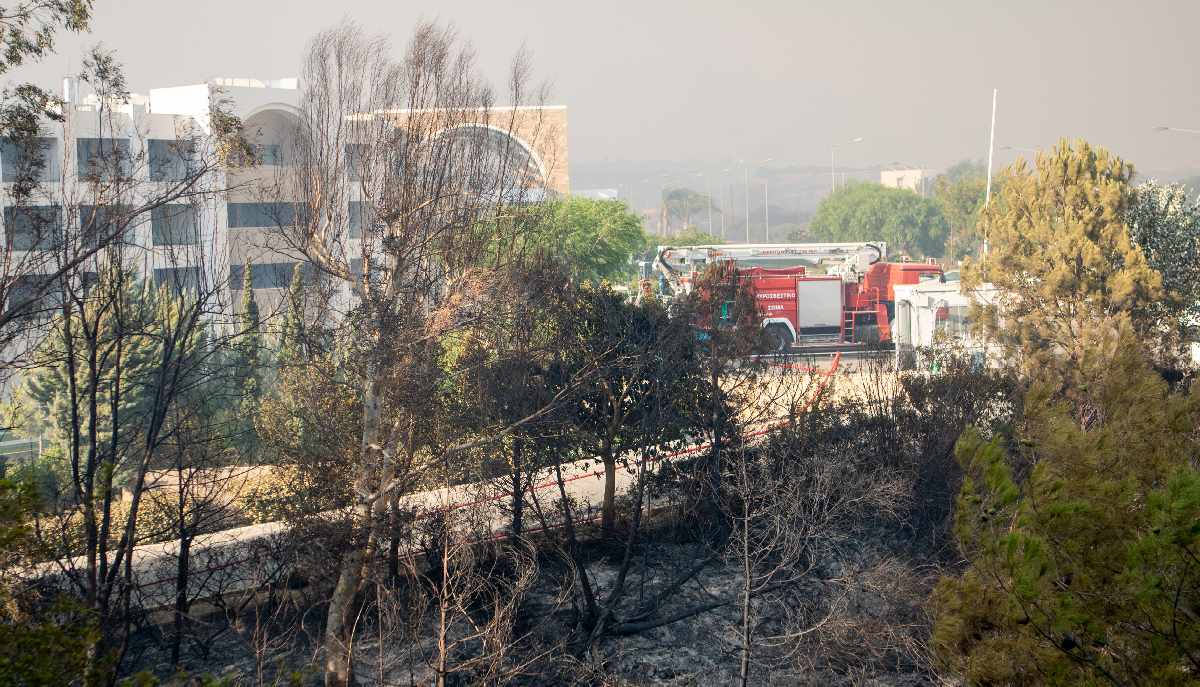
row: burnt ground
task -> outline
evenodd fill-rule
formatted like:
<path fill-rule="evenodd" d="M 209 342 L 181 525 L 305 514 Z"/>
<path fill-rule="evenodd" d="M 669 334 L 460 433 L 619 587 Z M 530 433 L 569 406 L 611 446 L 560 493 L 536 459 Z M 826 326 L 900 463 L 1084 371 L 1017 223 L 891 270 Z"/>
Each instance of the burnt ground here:
<path fill-rule="evenodd" d="M 751 685 L 871 685 L 903 687 L 941 684 L 925 660 L 929 623 L 922 606 L 937 576 L 932 568 L 894 552 L 906 548 L 894 542 L 877 542 L 853 549 L 813 571 L 799 584 L 756 604 L 759 621 Z M 505 664 L 526 666 L 512 682 L 523 685 L 653 685 L 672 686 L 736 684 L 740 660 L 739 644 L 740 608 L 736 601 L 741 578 L 734 563 L 717 558 L 673 596 L 659 617 L 726 600 L 734 601 L 671 623 L 622 636 L 603 636 L 588 649 L 566 641 L 578 632 L 578 610 L 562 589 L 568 567 L 554 554 L 541 556 L 537 580 L 525 596 L 516 628 L 519 638 Z M 309 604 L 303 589 L 284 603 L 269 605 L 259 616 L 248 610 L 231 623 L 218 614 L 193 628 L 194 634 L 217 634 L 201 652 L 203 642 L 191 641 L 185 655 L 190 674 L 221 677 L 236 685 L 279 684 L 321 684 L 317 651 L 323 607 Z M 368 601 L 357 650 L 359 684 L 430 685 L 434 630 L 428 612 L 422 620 L 402 619 Z M 660 591 L 667 580 L 699 559 L 695 543 L 659 543 L 644 552 L 631 573 L 625 611 Z M 160 630 L 147 629 L 135 640 L 131 663 L 173 682 L 170 667 Z M 594 544 L 588 547 L 588 566 L 600 597 L 612 586 L 624 549 Z M 448 684 L 479 684 L 479 672 L 464 671 Z"/>

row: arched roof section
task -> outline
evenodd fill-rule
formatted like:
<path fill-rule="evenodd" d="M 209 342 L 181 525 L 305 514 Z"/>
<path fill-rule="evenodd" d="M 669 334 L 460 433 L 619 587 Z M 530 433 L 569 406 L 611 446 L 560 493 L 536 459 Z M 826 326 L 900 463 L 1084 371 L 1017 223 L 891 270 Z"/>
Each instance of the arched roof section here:
<path fill-rule="evenodd" d="M 436 134 L 440 137 L 462 131 L 477 130 L 482 130 L 497 134 L 515 143 L 534 165 L 539 177 L 539 184 L 544 187 L 549 183 L 548 171 L 546 165 L 530 143 L 515 135 L 509 130 L 491 124 L 481 123 L 460 123 L 442 130 Z"/>

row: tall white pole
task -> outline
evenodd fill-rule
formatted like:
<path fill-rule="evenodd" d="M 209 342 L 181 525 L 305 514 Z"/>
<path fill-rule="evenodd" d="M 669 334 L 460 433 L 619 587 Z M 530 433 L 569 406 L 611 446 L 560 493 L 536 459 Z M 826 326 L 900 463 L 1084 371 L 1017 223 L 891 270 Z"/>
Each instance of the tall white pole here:
<path fill-rule="evenodd" d="M 836 191 L 836 184 L 835 161 L 835 147 L 831 145 L 831 165 L 830 169 L 831 179 L 831 193 Z"/>
<path fill-rule="evenodd" d="M 724 241 L 726 237 L 726 217 L 727 211 L 732 208 L 727 208 L 725 202 L 725 195 L 726 188 L 725 179 L 722 175 L 721 191 L 722 195 L 721 202 L 721 237 Z M 730 205 L 732 204 L 732 200 L 730 197 Z"/>
<path fill-rule="evenodd" d="M 992 174 L 994 151 L 995 129 L 998 89 L 993 89 L 993 99 L 992 104 L 988 162 L 987 177 L 987 184 L 985 192 L 985 208 L 990 201 L 990 193 L 992 185 Z"/>
<path fill-rule="evenodd" d="M 713 232 L 713 226 L 712 209 L 713 201 L 711 193 L 711 178 L 707 175 L 705 175 L 706 183 L 706 201 L 708 213 L 708 232 L 711 236 Z"/>
<path fill-rule="evenodd" d="M 987 176 L 985 194 L 985 208 L 989 204 L 992 184 L 992 174 L 994 150 L 995 130 L 998 89 L 994 88 L 993 93 L 989 147 Z M 987 238 L 985 234 L 982 245 L 982 254 L 987 255 L 989 247 Z"/>
<path fill-rule="evenodd" d="M 744 190 L 745 226 L 745 231 L 746 243 L 751 243 L 750 236 L 749 206 L 748 175 L 748 166 L 744 166 Z"/>
<path fill-rule="evenodd" d="M 769 176 L 764 182 L 764 209 L 765 231 L 765 242 L 770 243 L 769 207 Z"/>

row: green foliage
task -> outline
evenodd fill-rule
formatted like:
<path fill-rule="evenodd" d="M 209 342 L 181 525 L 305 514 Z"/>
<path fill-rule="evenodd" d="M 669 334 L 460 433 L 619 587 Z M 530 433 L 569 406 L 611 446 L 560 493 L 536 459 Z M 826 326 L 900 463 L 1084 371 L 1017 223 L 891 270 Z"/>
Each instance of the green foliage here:
<path fill-rule="evenodd" d="M 1152 181 L 1136 187 L 1125 217 L 1133 242 L 1144 253 L 1149 265 L 1161 275 L 1165 298 L 1157 303 L 1162 315 L 1171 319 L 1182 319 L 1191 325 L 1200 324 L 1200 201 L 1180 184 L 1160 185 Z"/>
<path fill-rule="evenodd" d="M 534 225 L 525 239 L 531 248 L 567 265 L 575 277 L 584 280 L 617 280 L 632 275 L 630 259 L 648 246 L 648 239 L 641 226 L 641 219 L 630 211 L 622 201 L 569 198 L 545 204 L 532 218 Z"/>
<path fill-rule="evenodd" d="M 88 30 L 92 11 L 92 0 L 21 0 L 14 5 L 0 8 L 4 37 L 0 45 L 0 76 L 31 61 L 37 61 L 53 53 L 56 34 L 61 31 L 82 32 Z M 0 136 L 12 139 L 19 145 L 29 145 L 39 134 L 42 120 L 63 121 L 58 98 L 53 94 L 33 84 L 21 83 L 0 90 Z M 40 164 L 34 164 L 31 169 L 23 171 L 13 190 L 14 198 L 27 197 L 40 169 Z"/>
<path fill-rule="evenodd" d="M 286 309 L 280 335 L 278 358 L 279 366 L 284 367 L 302 360 L 305 353 L 304 348 L 304 310 L 305 306 L 303 278 L 301 264 L 297 263 L 294 268 L 286 299 Z"/>
<path fill-rule="evenodd" d="M 95 636 L 94 629 L 79 612 L 78 608 L 64 599 L 48 599 L 12 580 L 21 568 L 43 558 L 30 525 L 33 513 L 39 508 L 35 488 L 9 480 L 0 480 L 0 672 L 7 684 L 34 685 L 50 685 L 65 684 L 74 676 L 82 675 L 86 665 L 86 649 Z"/>
<path fill-rule="evenodd" d="M 243 272 L 242 299 L 239 317 L 239 331 L 234 356 L 234 374 L 232 378 L 236 388 L 238 426 L 235 430 L 238 444 L 243 456 L 252 459 L 257 455 L 260 443 L 254 424 L 254 419 L 258 413 L 263 387 L 263 362 L 261 358 L 263 350 L 260 315 L 253 288 L 251 263 L 246 262 Z"/>
<path fill-rule="evenodd" d="M 981 160 L 961 160 L 946 170 L 943 174 L 939 176 L 939 179 L 945 179 L 947 183 L 952 184 L 975 179 L 984 179 L 986 184 L 987 168 L 985 162 Z"/>
<path fill-rule="evenodd" d="M 1200 393 L 1174 394 L 1147 364 L 1128 324 L 1118 327 L 1114 347 L 1084 364 L 1083 376 L 1090 381 L 1089 422 L 1080 424 L 1077 410 L 1057 399 L 1053 391 L 1060 383 L 1049 369 L 1034 382 L 1026 401 L 1026 425 L 1015 447 L 967 431 L 958 443 L 957 455 L 965 473 L 956 520 L 956 533 L 969 564 L 963 575 L 942 579 L 931 602 L 937 619 L 932 643 L 942 664 L 971 684 L 1034 684 L 1057 685 L 1122 684 L 1195 685 L 1200 638 L 1200 620 L 1194 612 L 1200 602 L 1200 476 L 1192 459 L 1198 448 L 1193 431 L 1200 416 Z"/>
<path fill-rule="evenodd" d="M 91 18 L 92 0 L 65 0 L 37 1 L 23 0 L 15 5 L 0 9 L 5 31 L 0 69 L 0 74 L 7 73 L 10 69 L 21 66 L 29 59 L 38 60 L 53 52 L 55 34 L 61 30 L 80 32 L 87 30 Z"/>
<path fill-rule="evenodd" d="M 964 161 L 955 165 L 934 181 L 933 196 L 947 221 L 949 229 L 945 255 L 949 260 L 976 253 L 980 242 L 975 228 L 984 202 L 986 186 L 986 169 L 982 164 Z"/>
<path fill-rule="evenodd" d="M 1148 263 L 1145 254 L 1134 245 L 1125 221 L 1133 200 L 1130 166 L 1108 152 L 1081 141 L 1073 145 L 1064 141 L 1051 151 L 1038 156 L 1035 170 L 1020 161 L 1005 171 L 992 203 L 982 214 L 979 226 L 991 249 L 977 265 L 969 261 L 964 270 L 964 283 L 969 287 L 990 282 L 1002 292 L 996 301 L 976 309 L 975 317 L 989 337 L 1002 346 L 1009 360 L 1017 364 L 1025 377 L 1050 367 L 1061 384 L 1079 389 L 1087 384 L 1077 376 L 1082 359 L 1096 355 L 1108 336 L 1098 323 L 1108 322 L 1110 333 L 1120 318 L 1128 318 L 1138 338 L 1153 348 L 1169 328 L 1155 306 L 1163 297 L 1162 278 Z"/>
<path fill-rule="evenodd" d="M 886 241 L 890 251 L 923 256 L 943 255 L 949 225 L 937 202 L 923 198 L 910 190 L 887 188 L 877 184 L 853 183 L 842 188 L 822 200 L 810 226 L 811 235 L 822 241 Z"/>
<path fill-rule="evenodd" d="M 1192 176 L 1181 180 L 1179 183 L 1183 186 L 1188 196 L 1189 200 L 1200 200 L 1200 176 Z"/>
<path fill-rule="evenodd" d="M 34 354 L 34 368 L 26 375 L 21 392 L 27 407 L 29 436 L 43 435 L 59 455 L 68 458 L 74 441 L 85 445 L 94 428 L 96 448 L 104 459 L 112 462 L 118 484 L 125 468 L 116 464 L 127 449 L 136 444 L 154 397 L 152 382 L 162 359 L 162 339 L 157 334 L 160 319 L 171 310 L 171 295 L 137 279 L 118 266 L 108 266 L 84 299 L 81 312 L 75 311 L 66 319 L 60 316 L 52 323 L 51 332 Z M 95 398 L 97 419 L 93 428 L 87 413 L 82 411 Z M 78 436 L 72 428 L 72 411 L 80 412 Z M 112 455 L 109 446 L 115 446 L 119 455 Z M 118 435 L 112 442 L 114 430 Z"/>
<path fill-rule="evenodd" d="M 664 190 L 662 200 L 668 227 L 677 226 L 682 227 L 681 233 L 694 229 L 694 220 L 702 216 L 707 217 L 710 211 L 719 215 L 719 209 L 708 195 L 685 188 L 674 188 Z"/>
<path fill-rule="evenodd" d="M 718 245 L 726 242 L 721 238 L 700 230 L 694 227 L 689 227 L 665 240 L 673 246 L 688 246 L 711 245 Z"/>

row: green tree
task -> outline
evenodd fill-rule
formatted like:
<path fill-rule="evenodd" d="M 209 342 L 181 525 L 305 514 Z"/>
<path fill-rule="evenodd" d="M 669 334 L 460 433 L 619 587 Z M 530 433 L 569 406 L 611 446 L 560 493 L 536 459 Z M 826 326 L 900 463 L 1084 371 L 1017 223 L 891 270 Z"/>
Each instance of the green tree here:
<path fill-rule="evenodd" d="M 1181 180 L 1180 183 L 1185 189 L 1190 199 L 1195 200 L 1200 199 L 1200 176 L 1191 176 Z"/>
<path fill-rule="evenodd" d="M 815 238 L 825 241 L 885 241 L 890 251 L 923 256 L 938 256 L 943 254 L 949 226 L 937 202 L 924 198 L 909 190 L 888 188 L 877 184 L 853 183 L 842 188 L 822 200 L 812 221 L 810 231 Z"/>
<path fill-rule="evenodd" d="M 968 160 L 959 161 L 947 169 L 939 178 L 945 178 L 948 183 L 955 183 L 966 180 L 973 179 L 982 178 L 986 180 L 987 172 L 986 164 L 981 160 Z"/>
<path fill-rule="evenodd" d="M 1034 170 L 1021 160 L 1005 171 L 993 203 L 981 213 L 980 228 L 991 249 L 978 263 L 968 262 L 963 279 L 969 288 L 987 282 L 999 288 L 1000 296 L 976 309 L 975 317 L 988 337 L 998 343 L 1025 379 L 1046 368 L 1054 370 L 1063 390 L 1085 388 L 1088 382 L 1077 375 L 1082 361 L 1092 355 L 1083 332 L 1121 316 L 1128 317 L 1135 332 L 1144 343 L 1155 345 L 1165 328 L 1154 306 L 1163 296 L 1162 279 L 1131 240 L 1125 219 L 1132 203 L 1131 166 L 1108 152 L 1081 141 L 1073 145 L 1063 141 L 1051 151 L 1038 156 Z"/>
<path fill-rule="evenodd" d="M 674 188 L 664 190 L 662 199 L 667 229 L 678 225 L 680 233 L 695 229 L 693 218 L 707 217 L 709 212 L 720 213 L 719 209 L 708 195 L 685 188 Z"/>
<path fill-rule="evenodd" d="M 304 310 L 305 306 L 303 276 L 301 263 L 297 263 L 293 271 L 286 298 L 286 308 L 280 334 L 278 361 L 281 368 L 302 361 L 304 353 Z"/>
<path fill-rule="evenodd" d="M 673 246 L 685 246 L 716 245 L 726 243 L 721 238 L 700 230 L 694 227 L 690 227 L 663 241 Z"/>
<path fill-rule="evenodd" d="M 530 247 L 566 264 L 576 278 L 588 280 L 620 279 L 632 275 L 630 259 L 647 247 L 648 240 L 642 228 L 641 220 L 622 201 L 569 198 L 548 203 L 540 212 L 532 214 L 533 227 L 523 238 Z"/>
<path fill-rule="evenodd" d="M 123 453 L 126 447 L 135 445 L 143 429 L 141 423 L 153 402 L 153 389 L 150 383 L 161 357 L 161 342 L 153 333 L 165 295 L 115 264 L 102 269 L 99 280 L 82 300 L 83 313 L 73 313 L 69 321 L 58 321 L 34 355 L 35 366 L 25 376 L 21 392 L 27 406 L 29 434 L 46 436 L 56 454 L 64 459 L 70 451 L 76 428 L 84 435 L 93 436 L 97 450 L 109 445 L 113 454 Z M 121 484 L 131 465 L 118 463 L 116 454 L 106 457 L 115 464 L 113 478 Z M 93 419 L 80 418 L 77 407 L 83 398 L 97 409 Z"/>
<path fill-rule="evenodd" d="M 1200 201 L 1180 184 L 1160 185 L 1152 181 L 1136 186 L 1126 218 L 1133 242 L 1144 254 L 1151 267 L 1161 275 L 1165 298 L 1157 303 L 1158 309 L 1168 320 L 1181 320 L 1191 326 L 1200 324 Z"/>
<path fill-rule="evenodd" d="M 948 235 L 945 256 L 952 259 L 975 253 L 979 246 L 979 239 L 975 228 L 983 205 L 986 187 L 986 169 L 980 164 L 968 161 L 963 161 L 953 166 L 934 181 L 933 195 L 948 223 Z"/>
<path fill-rule="evenodd" d="M 969 566 L 962 574 L 941 580 L 931 601 L 936 620 L 932 645 L 943 666 L 973 685 L 1195 685 L 1200 665 L 1200 532 L 1200 479 L 1193 459 L 1199 448 L 1194 431 L 1200 416 L 1200 393 L 1174 394 L 1147 363 L 1127 318 L 1092 329 L 1087 337 L 1096 354 L 1080 363 L 1090 389 L 1090 422 L 1081 427 L 1076 410 L 1058 399 L 1061 380 L 1053 369 L 1042 369 L 1026 397 L 1026 420 L 1017 442 L 989 439 L 969 430 L 960 440 L 956 452 L 965 474 L 956 515 L 956 535 Z M 1029 476 L 1021 480 L 1014 466 L 1020 466 Z"/>
<path fill-rule="evenodd" d="M 235 430 L 242 455 L 251 458 L 256 455 L 260 444 L 253 420 L 258 415 L 263 383 L 261 354 L 263 350 L 260 313 L 253 289 L 252 264 L 248 261 L 244 264 L 238 339 L 235 350 L 235 360 L 233 381 L 236 386 L 237 409 L 240 428 Z"/>
<path fill-rule="evenodd" d="M 0 77 L 31 61 L 36 62 L 53 53 L 56 35 L 59 31 L 82 32 L 89 30 L 93 0 L 21 0 L 15 4 L 0 8 L 0 25 L 3 29 L 3 48 L 0 52 Z M 0 89 L 0 136 L 10 141 L 30 152 L 44 120 L 63 121 L 58 97 L 34 84 L 21 83 Z M 29 169 L 23 171 L 13 194 L 18 198 L 29 194 L 31 182 L 37 177 L 36 173 L 45 162 L 36 155 L 29 155 L 22 160 Z"/>
<path fill-rule="evenodd" d="M 35 513 L 40 507 L 33 488 L 13 481 L 0 479 L 0 673 L 8 684 L 25 685 L 66 684 L 72 677 L 85 673 L 87 647 L 94 639 L 94 628 L 82 615 L 78 606 L 66 600 L 45 598 L 31 585 L 23 585 L 16 581 L 26 567 L 45 560 L 44 552 L 37 544 L 32 525 Z"/>
<path fill-rule="evenodd" d="M 622 294 L 604 285 L 580 288 L 575 311 L 565 329 L 566 339 L 576 354 L 576 370 L 594 370 L 595 380 L 581 391 L 576 413 L 576 424 L 585 439 L 581 456 L 598 456 L 604 467 L 605 481 L 602 508 L 602 527 L 610 533 L 615 525 L 615 486 L 618 463 L 630 450 L 647 445 L 645 415 L 653 410 L 661 412 L 660 399 L 692 399 L 703 386 L 703 370 L 690 326 L 686 318 L 670 318 L 660 303 L 651 300 L 637 306 Z M 681 439 L 697 418 L 680 414 L 663 423 L 661 415 L 653 428 L 655 441 L 649 444 L 658 445 Z M 669 374 L 658 362 L 671 360 Z"/>

